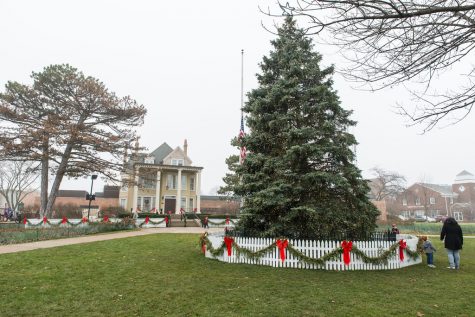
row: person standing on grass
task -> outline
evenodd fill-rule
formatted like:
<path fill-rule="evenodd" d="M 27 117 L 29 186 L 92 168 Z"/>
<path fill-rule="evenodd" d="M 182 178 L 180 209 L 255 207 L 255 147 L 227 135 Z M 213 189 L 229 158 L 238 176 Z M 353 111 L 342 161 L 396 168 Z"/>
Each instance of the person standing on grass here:
<path fill-rule="evenodd" d="M 432 268 L 433 268 L 437 267 L 433 264 L 434 259 L 433 254 L 436 250 L 434 246 L 432 244 L 430 240 L 428 240 L 427 236 L 422 236 L 423 244 L 423 250 L 426 255 L 427 259 L 427 265 Z"/>
<path fill-rule="evenodd" d="M 448 255 L 449 265 L 449 269 L 460 269 L 460 251 L 463 245 L 463 236 L 461 227 L 453 217 L 448 217 L 445 221 L 441 231 L 440 238 L 442 240 L 444 240 L 444 245 L 447 251 Z"/>
<path fill-rule="evenodd" d="M 400 234 L 400 230 L 398 229 L 396 224 L 394 222 L 392 225 L 391 233 L 394 234 Z"/>

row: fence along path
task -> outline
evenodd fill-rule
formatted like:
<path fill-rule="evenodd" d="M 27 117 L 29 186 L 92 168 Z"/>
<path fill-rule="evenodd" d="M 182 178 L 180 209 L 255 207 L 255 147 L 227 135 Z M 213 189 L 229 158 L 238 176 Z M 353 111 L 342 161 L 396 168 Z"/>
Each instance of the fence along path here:
<path fill-rule="evenodd" d="M 345 265 L 340 255 L 337 259 L 328 261 L 321 265 L 305 263 L 286 251 L 286 258 L 284 262 L 281 261 L 279 250 L 275 247 L 258 259 L 251 259 L 243 254 L 236 255 L 234 247 L 231 256 L 228 256 L 226 250 L 216 259 L 230 263 L 241 263 L 270 266 L 275 267 L 282 267 L 308 269 L 315 269 L 336 270 L 340 271 L 347 270 L 377 270 L 394 269 L 421 262 L 419 261 L 411 261 L 406 257 L 406 262 L 415 262 L 413 263 L 402 263 L 399 258 L 399 248 L 393 256 L 388 258 L 387 264 L 381 264 L 377 265 L 369 263 L 365 263 L 357 256 L 354 253 L 350 252 L 351 261 L 349 265 Z M 341 242 L 331 241 L 297 240 L 290 239 L 288 243 L 307 256 L 313 258 L 319 258 L 327 254 L 341 246 Z M 377 257 L 390 248 L 395 242 L 393 241 L 354 241 L 353 245 L 363 252 L 369 257 Z M 266 247 L 275 242 L 275 239 L 265 238 L 252 238 L 236 237 L 235 242 L 241 247 L 256 252 Z M 210 236 L 212 242 L 214 247 L 218 247 L 222 242 L 222 236 Z M 413 250 L 415 249 L 415 243 L 408 242 L 408 246 Z M 206 257 L 212 257 L 208 251 Z"/>

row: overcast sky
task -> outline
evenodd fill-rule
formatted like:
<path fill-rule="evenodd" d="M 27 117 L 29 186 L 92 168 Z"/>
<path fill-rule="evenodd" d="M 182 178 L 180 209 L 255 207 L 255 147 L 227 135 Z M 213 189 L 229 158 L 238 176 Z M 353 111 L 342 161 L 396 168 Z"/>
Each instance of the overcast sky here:
<path fill-rule="evenodd" d="M 49 1 L 2 0 L 0 4 L 0 81 L 1 91 L 8 80 L 31 84 L 30 74 L 52 64 L 68 63 L 89 75 L 99 79 L 120 96 L 129 95 L 146 106 L 148 113 L 143 127 L 139 128 L 141 144 L 152 151 L 165 141 L 172 147 L 182 146 L 184 138 L 188 140 L 188 153 L 194 165 L 204 167 L 202 178 L 203 194 L 212 193 L 221 183 L 226 170 L 225 158 L 239 152 L 230 145 L 230 140 L 239 133 L 241 82 L 241 49 L 245 49 L 244 60 L 244 92 L 256 87 L 255 73 L 259 72 L 258 64 L 271 49 L 270 40 L 275 36 L 262 28 L 261 23 L 271 28 L 273 21 L 258 11 L 258 6 L 276 8 L 276 1 L 220 1 L 216 0 L 200 1 L 183 0 L 179 1 Z M 421 127 L 408 128 L 404 119 L 397 115 L 393 107 L 399 102 L 411 105 L 402 88 L 396 88 L 372 93 L 353 89 L 348 82 L 337 75 L 333 78 L 344 108 L 354 110 L 353 119 L 359 123 L 352 131 L 359 143 L 357 150 L 357 164 L 365 177 L 371 177 L 370 169 L 375 166 L 398 172 L 406 177 L 410 183 L 422 180 L 439 184 L 451 183 L 459 171 L 466 170 L 475 173 L 475 153 L 472 133 L 475 122 L 473 115 L 458 124 L 421 135 Z M 341 60 L 333 48 L 316 45 L 315 49 L 322 53 L 324 65 L 335 63 L 337 68 Z M 64 180 L 61 189 L 88 189 L 89 180 Z M 98 192 L 104 183 L 100 182 L 95 188 Z M 453 85 L 456 80 L 447 80 L 447 85 Z"/>

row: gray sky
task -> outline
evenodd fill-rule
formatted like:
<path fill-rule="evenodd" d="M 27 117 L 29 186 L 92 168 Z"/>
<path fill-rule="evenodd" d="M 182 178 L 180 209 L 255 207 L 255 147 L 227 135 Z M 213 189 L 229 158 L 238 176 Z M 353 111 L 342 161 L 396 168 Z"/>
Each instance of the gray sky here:
<path fill-rule="evenodd" d="M 255 73 L 259 72 L 258 64 L 271 48 L 270 41 L 274 36 L 262 28 L 261 22 L 271 28 L 273 21 L 259 12 L 258 6 L 276 8 L 275 1 L 220 1 L 216 0 L 200 1 L 50 1 L 2 0 L 0 4 L 0 32 L 1 36 L 0 65 L 0 83 L 1 87 L 9 80 L 30 84 L 30 73 L 51 64 L 69 63 L 83 72 L 99 79 L 120 96 L 129 95 L 147 107 L 148 111 L 144 126 L 139 129 L 141 144 L 152 151 L 164 141 L 173 147 L 182 146 L 184 138 L 188 139 L 190 157 L 195 165 L 204 167 L 202 183 L 203 194 L 207 194 L 220 185 L 227 168 L 224 161 L 230 154 L 239 154 L 230 144 L 230 140 L 239 132 L 240 114 L 241 49 L 245 49 L 244 62 L 244 90 L 248 91 L 256 87 Z M 437 183 L 451 183 L 457 173 L 465 169 L 475 174 L 475 152 L 472 143 L 472 130 L 475 120 L 472 115 L 457 125 L 435 130 L 420 136 L 421 127 L 407 128 L 404 119 L 394 113 L 395 102 L 411 103 L 403 89 L 389 89 L 373 93 L 355 90 L 337 74 L 334 78 L 344 108 L 354 110 L 353 117 L 359 124 L 352 130 L 359 144 L 357 148 L 357 163 L 365 177 L 370 177 L 369 169 L 376 166 L 398 172 L 406 177 L 410 183 L 422 180 Z M 335 63 L 337 67 L 341 61 L 334 49 L 316 44 L 316 49 L 323 54 L 323 64 Z M 64 180 L 61 189 L 88 189 L 89 180 Z M 445 81 L 441 88 L 455 83 L 456 79 Z M 95 189 L 99 191 L 102 185 L 101 181 Z"/>

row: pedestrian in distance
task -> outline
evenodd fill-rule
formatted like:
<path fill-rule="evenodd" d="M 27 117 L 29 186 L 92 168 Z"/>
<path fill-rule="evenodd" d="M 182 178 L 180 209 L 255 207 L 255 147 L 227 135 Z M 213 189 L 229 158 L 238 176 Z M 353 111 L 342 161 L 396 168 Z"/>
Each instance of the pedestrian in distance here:
<path fill-rule="evenodd" d="M 391 233 L 394 234 L 400 234 L 400 230 L 398 229 L 396 224 L 394 222 L 392 225 Z"/>
<path fill-rule="evenodd" d="M 428 268 L 429 267 L 433 268 L 437 267 L 434 265 L 434 256 L 433 256 L 436 249 L 428 238 L 427 236 L 421 236 L 422 240 L 424 241 L 422 247 L 423 247 L 423 251 L 426 255 Z"/>
<path fill-rule="evenodd" d="M 440 234 L 440 240 L 444 240 L 444 245 L 446 249 L 448 255 L 449 265 L 449 269 L 460 269 L 460 251 L 463 245 L 463 236 L 461 227 L 453 217 L 448 217 L 445 221 Z"/>

